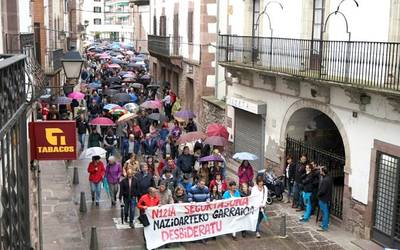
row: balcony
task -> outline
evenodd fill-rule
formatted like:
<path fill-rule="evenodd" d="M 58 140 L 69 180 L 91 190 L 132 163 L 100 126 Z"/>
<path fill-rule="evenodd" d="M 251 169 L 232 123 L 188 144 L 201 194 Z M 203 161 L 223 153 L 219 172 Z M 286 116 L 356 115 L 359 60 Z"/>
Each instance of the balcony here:
<path fill-rule="evenodd" d="M 332 41 L 276 38 L 226 35 L 219 35 L 218 56 L 220 65 L 237 69 L 247 69 L 259 72 L 267 72 L 316 81 L 327 82 L 344 86 L 368 89 L 400 95 L 400 55 L 400 43 L 369 42 L 353 41 Z"/>
<path fill-rule="evenodd" d="M 156 57 L 160 56 L 168 58 L 177 58 L 181 57 L 180 49 L 180 45 L 181 37 L 161 36 L 152 35 L 148 35 L 148 49 L 151 55 L 152 55 Z"/>
<path fill-rule="evenodd" d="M 149 0 L 131 0 L 130 3 L 132 3 L 138 6 L 149 5 Z"/>
<path fill-rule="evenodd" d="M 55 50 L 51 50 L 48 52 L 49 58 L 48 63 L 48 67 L 46 67 L 46 74 L 48 75 L 52 75 L 56 74 L 61 70 L 62 66 L 61 60 L 64 54 L 63 49 L 53 49 Z"/>

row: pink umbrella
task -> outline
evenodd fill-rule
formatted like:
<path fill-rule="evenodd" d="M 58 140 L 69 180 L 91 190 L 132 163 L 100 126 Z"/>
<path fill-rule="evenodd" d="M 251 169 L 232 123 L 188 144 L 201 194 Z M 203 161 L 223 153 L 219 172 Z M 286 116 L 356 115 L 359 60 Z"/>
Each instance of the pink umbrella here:
<path fill-rule="evenodd" d="M 150 109 L 154 109 L 161 108 L 162 105 L 161 104 L 159 101 L 146 101 L 140 105 L 143 108 Z"/>
<path fill-rule="evenodd" d="M 110 59 L 111 57 L 110 56 L 106 54 L 107 55 L 102 55 L 98 58 L 103 59 Z"/>
<path fill-rule="evenodd" d="M 80 92 L 75 92 L 77 91 L 70 93 L 68 96 L 68 97 L 73 99 L 80 100 L 84 99 L 85 96 L 86 95 Z"/>
<path fill-rule="evenodd" d="M 104 117 L 98 117 L 94 119 L 90 122 L 90 125 L 94 125 L 107 126 L 111 126 L 115 125 L 113 121 L 111 119 Z"/>
<path fill-rule="evenodd" d="M 116 64 L 110 64 L 109 63 L 108 68 L 121 68 L 120 65 Z"/>

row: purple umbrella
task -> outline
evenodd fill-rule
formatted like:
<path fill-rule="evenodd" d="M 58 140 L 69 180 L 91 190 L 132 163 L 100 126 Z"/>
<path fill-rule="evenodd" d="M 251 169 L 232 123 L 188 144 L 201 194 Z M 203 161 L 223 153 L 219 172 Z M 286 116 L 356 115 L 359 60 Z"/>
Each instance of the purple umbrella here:
<path fill-rule="evenodd" d="M 191 119 L 197 116 L 194 113 L 194 112 L 187 110 L 182 110 L 184 111 L 179 111 L 174 114 L 174 116 L 182 119 Z"/>
<path fill-rule="evenodd" d="M 200 162 L 212 162 L 210 161 L 222 162 L 224 161 L 221 157 L 213 155 L 211 155 L 203 157 L 198 160 Z"/>

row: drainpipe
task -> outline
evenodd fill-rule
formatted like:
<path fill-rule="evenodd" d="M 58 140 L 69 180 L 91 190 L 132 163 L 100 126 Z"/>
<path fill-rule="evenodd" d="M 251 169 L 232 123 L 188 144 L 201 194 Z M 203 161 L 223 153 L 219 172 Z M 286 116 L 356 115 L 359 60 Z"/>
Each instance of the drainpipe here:
<path fill-rule="evenodd" d="M 219 75 L 219 64 L 218 66 L 219 58 L 219 38 L 220 30 L 219 26 L 220 6 L 220 0 L 217 0 L 217 21 L 216 25 L 217 27 L 216 42 L 215 67 L 215 91 L 214 93 L 216 98 L 218 99 L 218 95 Z"/>

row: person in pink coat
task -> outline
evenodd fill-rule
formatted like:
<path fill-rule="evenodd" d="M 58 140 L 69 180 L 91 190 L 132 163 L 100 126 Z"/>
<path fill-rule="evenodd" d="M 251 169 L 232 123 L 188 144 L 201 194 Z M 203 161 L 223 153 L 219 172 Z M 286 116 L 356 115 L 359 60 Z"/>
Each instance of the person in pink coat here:
<path fill-rule="evenodd" d="M 244 159 L 238 169 L 239 184 L 246 183 L 251 186 L 253 185 L 253 181 L 254 175 L 253 167 L 250 165 L 249 161 L 245 160 Z"/>

